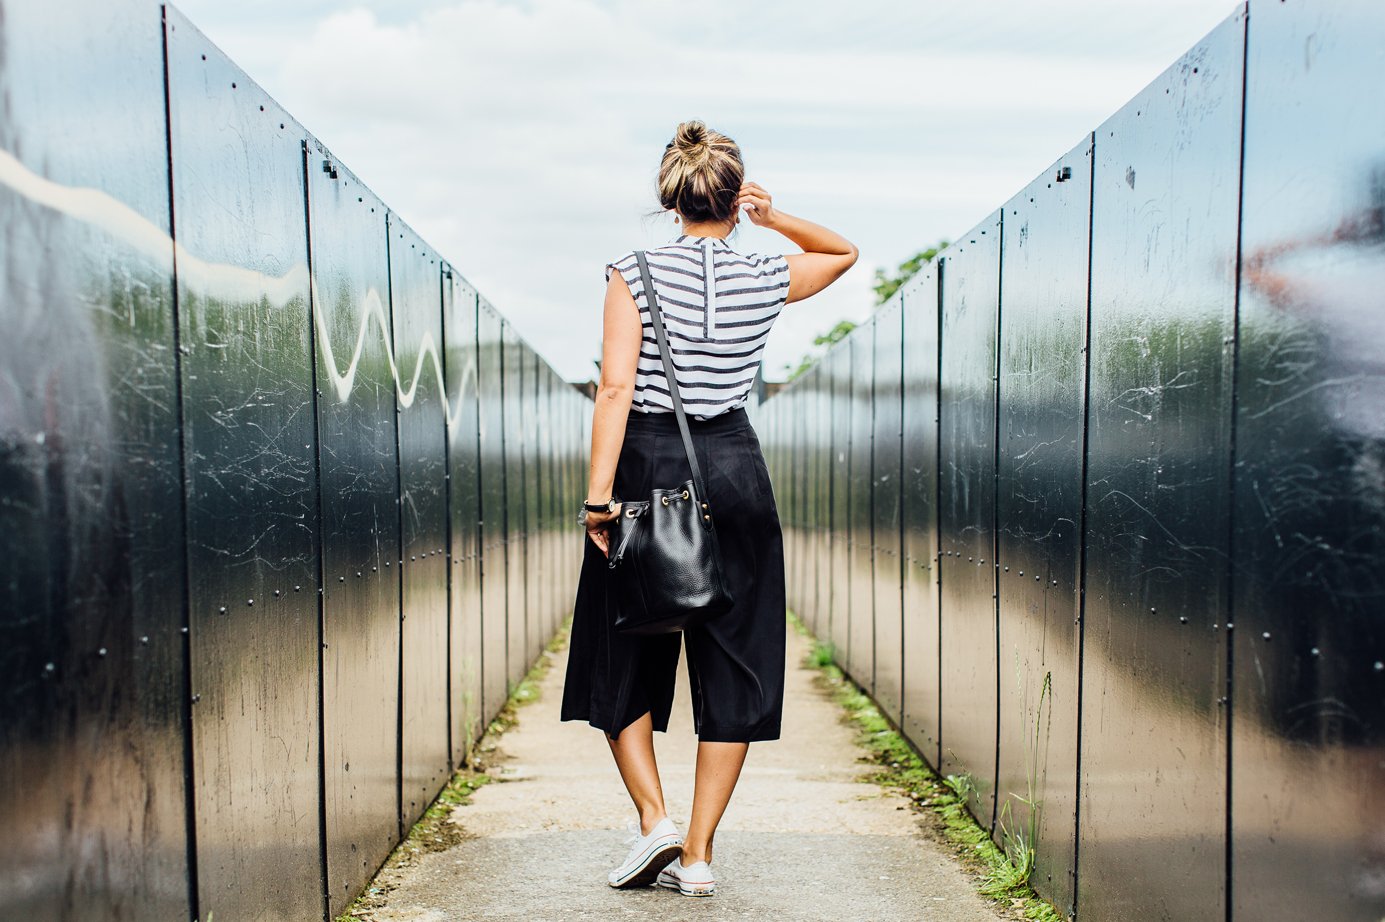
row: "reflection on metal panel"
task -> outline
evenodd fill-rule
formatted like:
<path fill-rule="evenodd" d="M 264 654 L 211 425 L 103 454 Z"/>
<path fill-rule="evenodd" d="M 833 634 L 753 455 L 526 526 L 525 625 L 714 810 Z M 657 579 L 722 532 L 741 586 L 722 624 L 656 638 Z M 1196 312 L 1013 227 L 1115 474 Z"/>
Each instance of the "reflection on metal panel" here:
<path fill-rule="evenodd" d="M 1380 53 L 1385 11 L 1378 2 L 1255 3 L 1248 29 L 1237 418 L 1234 551 L 1233 896 L 1237 919 L 1375 920 L 1385 914 L 1385 500 L 1385 198 L 1385 62 Z"/>
<path fill-rule="evenodd" d="M 501 317 L 482 297 L 478 309 L 478 389 L 480 404 L 480 453 L 482 569 L 482 669 L 483 677 L 482 724 L 487 723 L 496 716 L 507 698 L 508 639 L 507 614 L 505 525 L 506 479 L 504 447 L 504 421 Z"/>
<path fill-rule="evenodd" d="M 317 364 L 322 530 L 323 704 L 329 912 L 336 916 L 371 875 L 398 840 L 397 711 L 400 638 L 399 491 L 396 422 L 396 387 L 387 340 L 390 329 L 385 210 L 375 197 L 314 141 L 307 150 L 314 312 L 318 315 Z"/>
<path fill-rule="evenodd" d="M 458 272 L 448 266 L 444 273 L 444 352 L 450 421 L 447 427 L 448 493 L 451 574 L 449 607 L 450 637 L 449 656 L 451 765 L 460 765 L 482 729 L 481 700 L 481 585 L 479 431 L 477 329 L 477 293 Z"/>
<path fill-rule="evenodd" d="M 1082 719 L 1083 737 L 1079 846 L 1078 911 L 1087 920 L 1125 919 L 1143 912 L 1187 921 L 1223 919 L 1226 776 L 1225 671 L 1231 344 L 1236 249 L 1244 14 L 1238 11 L 1096 130 L 1091 266 L 1091 336 Z"/>
<path fill-rule="evenodd" d="M 412 390 L 410 404 L 400 406 L 398 418 L 401 540 L 401 726 L 401 824 L 406 830 L 417 820 L 450 773 L 450 756 L 448 736 L 448 568 L 446 560 L 447 500 L 446 426 L 449 413 L 443 403 L 441 262 L 414 233 L 391 213 L 388 224 L 391 308 L 396 366 Z"/>
<path fill-rule="evenodd" d="M 940 536 L 941 633 L 942 767 L 945 772 L 966 772 L 974 788 L 973 810 L 984 827 L 992 824 L 995 789 L 994 767 L 997 726 L 994 521 L 995 507 L 995 418 L 999 263 L 1002 221 L 998 211 L 967 233 L 942 255 L 940 394 L 939 532 Z"/>
<path fill-rule="evenodd" d="M 898 296 L 877 310 L 874 321 L 873 358 L 872 546 L 874 598 L 874 694 L 884 713 L 897 724 L 902 720 L 902 663 L 903 649 L 901 597 L 902 584 L 900 519 L 901 497 L 901 471 L 902 299 Z"/>
<path fill-rule="evenodd" d="M 1037 848 L 1035 878 L 1054 902 L 1071 914 L 1074 890 L 1079 655 L 1079 571 L 1087 304 L 1092 148 L 1090 136 L 1006 203 L 1001 273 L 1001 319 L 998 392 L 997 538 L 1000 708 L 997 842 L 1003 844 L 1005 833 L 1025 835 Z"/>
<path fill-rule="evenodd" d="M 184 579 L 178 438 L 178 394 L 159 7 L 144 2 L 72 2 L 56 16 L 51 4 L 0 2 L 4 51 L 0 58 L 0 222 L 0 310 L 6 322 L 0 345 L 0 727 L 0 808 L 6 834 L 0 848 L 7 884 L 0 893 L 0 919 L 99 918 L 118 905 L 131 918 L 189 918 L 183 726 L 188 714 L 184 682 Z M 119 169 L 112 169 L 110 113 L 119 113 Z"/>
<path fill-rule="evenodd" d="M 316 461 L 302 131 L 180 15 L 170 10 L 166 22 L 175 214 L 180 246 L 197 258 L 180 260 L 178 296 L 183 402 L 192 689 L 198 697 L 192 723 L 199 909 L 201 916 L 299 918 L 322 914 L 319 836 L 315 820 L 319 799 L 319 630 Z"/>
<path fill-rule="evenodd" d="M 938 269 L 929 264 L 903 287 L 903 367 L 901 504 L 903 572 L 903 714 L 900 726 L 933 766 L 940 765 L 939 660 L 937 492 L 938 408 Z"/>

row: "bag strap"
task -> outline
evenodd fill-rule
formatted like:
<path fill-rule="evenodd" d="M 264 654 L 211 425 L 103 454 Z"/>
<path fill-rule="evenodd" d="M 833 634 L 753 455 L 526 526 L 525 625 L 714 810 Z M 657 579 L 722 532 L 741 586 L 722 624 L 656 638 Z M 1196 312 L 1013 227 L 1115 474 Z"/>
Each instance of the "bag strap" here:
<path fill-rule="evenodd" d="M 635 251 L 641 275 L 643 286 L 667 380 L 677 422 L 691 468 L 693 480 L 700 502 L 707 502 L 707 494 L 695 453 L 685 412 L 683 407 L 665 330 L 652 279 L 644 250 Z"/>

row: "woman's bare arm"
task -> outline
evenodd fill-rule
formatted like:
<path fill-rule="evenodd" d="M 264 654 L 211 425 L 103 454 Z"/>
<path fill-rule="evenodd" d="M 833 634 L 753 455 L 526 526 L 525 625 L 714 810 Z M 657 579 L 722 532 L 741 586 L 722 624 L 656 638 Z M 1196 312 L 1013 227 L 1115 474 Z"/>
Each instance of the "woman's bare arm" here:
<path fill-rule="evenodd" d="M 820 225 L 785 213 L 774 208 L 769 194 L 756 183 L 746 182 L 742 186 L 737 203 L 738 208 L 744 208 L 752 223 L 777 231 L 804 250 L 802 254 L 786 255 L 790 270 L 790 285 L 787 302 L 802 300 L 824 289 L 851 268 L 859 256 L 857 248 L 842 236 Z"/>
<path fill-rule="evenodd" d="M 624 439 L 626 423 L 632 402 L 636 369 L 642 337 L 641 317 L 628 286 L 619 272 L 612 272 L 605 296 L 601 371 L 592 420 L 592 435 L 587 502 L 603 503 L 612 498 L 615 470 Z M 609 554 L 609 533 L 606 528 L 618 512 L 612 514 L 588 513 L 586 523 L 588 534 L 604 554 Z"/>

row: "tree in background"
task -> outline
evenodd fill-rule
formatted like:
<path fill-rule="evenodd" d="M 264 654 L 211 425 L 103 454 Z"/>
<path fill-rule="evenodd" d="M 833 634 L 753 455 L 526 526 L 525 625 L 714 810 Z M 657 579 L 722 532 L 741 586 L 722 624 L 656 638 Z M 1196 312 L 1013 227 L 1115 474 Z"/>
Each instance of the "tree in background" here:
<path fill-rule="evenodd" d="M 900 264 L 897 271 L 892 274 L 881 268 L 876 268 L 873 289 L 876 294 L 876 307 L 882 305 L 911 278 L 948 246 L 950 241 L 943 239 L 935 246 L 921 251 Z M 842 320 L 826 333 L 815 337 L 813 344 L 817 349 L 804 355 L 797 366 L 791 369 L 786 380 L 791 382 L 810 368 L 825 351 L 846 337 L 857 325 L 852 321 Z"/>
<path fill-rule="evenodd" d="M 936 246 L 923 250 L 901 263 L 896 273 L 891 274 L 882 269 L 877 268 L 875 272 L 875 283 L 873 287 L 877 297 L 876 306 L 882 305 L 925 265 L 932 262 L 940 252 L 949 245 L 949 241 L 943 239 Z"/>

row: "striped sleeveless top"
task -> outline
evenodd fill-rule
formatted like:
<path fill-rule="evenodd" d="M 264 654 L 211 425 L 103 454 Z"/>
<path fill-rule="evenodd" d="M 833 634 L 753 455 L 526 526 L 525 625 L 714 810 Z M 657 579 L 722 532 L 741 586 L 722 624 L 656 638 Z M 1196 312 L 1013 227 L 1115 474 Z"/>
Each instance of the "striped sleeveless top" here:
<path fill-rule="evenodd" d="M 682 401 L 689 416 L 704 420 L 744 405 L 757 374 L 770 329 L 785 304 L 789 287 L 789 266 L 783 255 L 740 254 L 721 238 L 681 235 L 668 244 L 645 251 L 662 315 Z M 620 272 L 640 309 L 643 332 L 631 409 L 640 412 L 672 412 L 671 391 L 662 364 L 636 257 L 633 251 L 605 265 L 608 282 L 613 269 Z"/>

